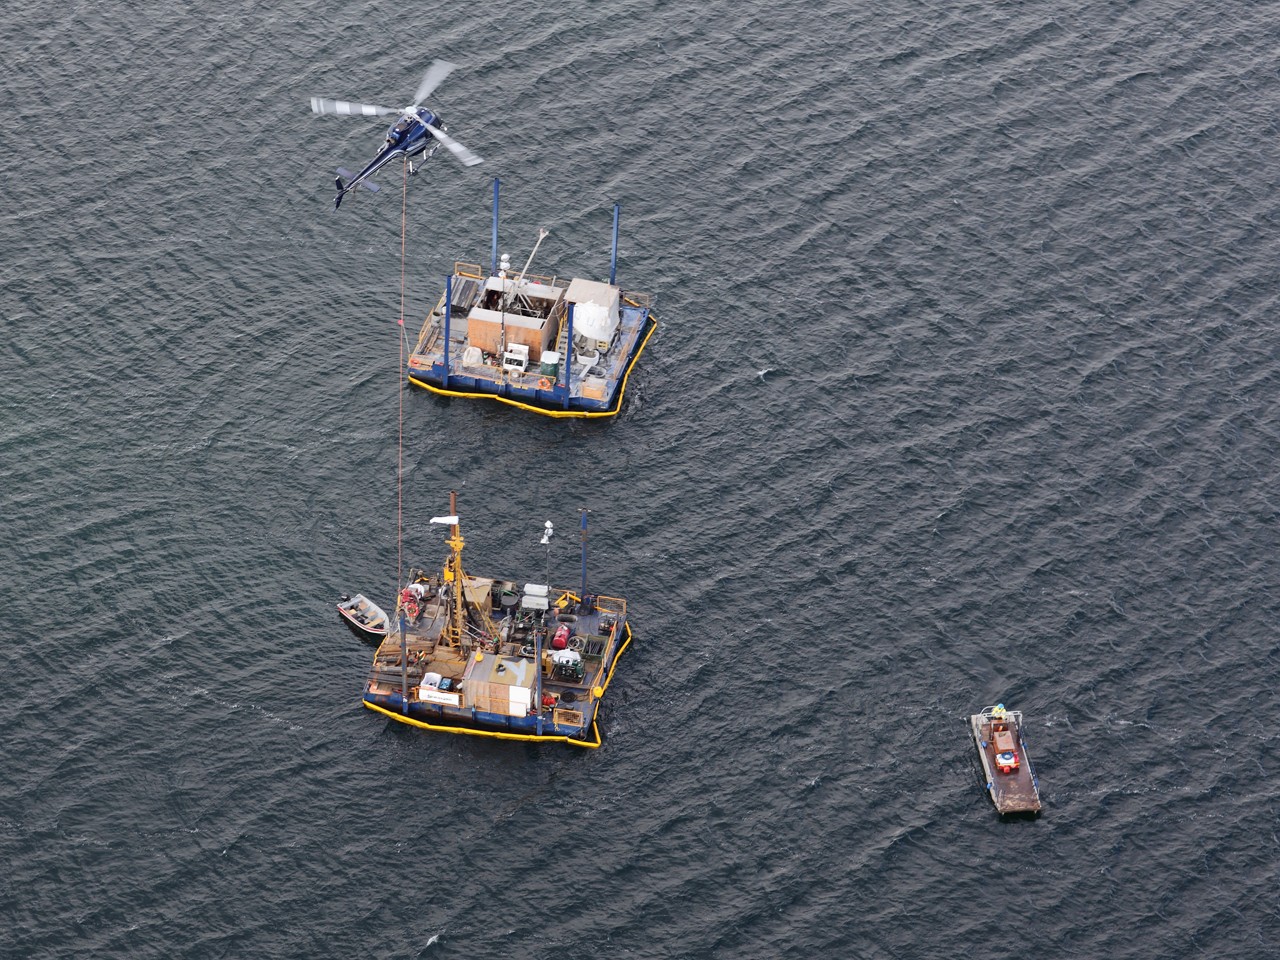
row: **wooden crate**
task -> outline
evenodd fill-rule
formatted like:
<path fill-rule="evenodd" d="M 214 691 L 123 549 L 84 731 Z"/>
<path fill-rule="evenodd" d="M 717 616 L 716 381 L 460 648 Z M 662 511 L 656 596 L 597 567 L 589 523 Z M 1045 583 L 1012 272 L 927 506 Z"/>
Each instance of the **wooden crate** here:
<path fill-rule="evenodd" d="M 580 711 L 557 707 L 553 711 L 552 719 L 554 724 L 567 726 L 582 727 L 584 720 L 584 714 Z"/>

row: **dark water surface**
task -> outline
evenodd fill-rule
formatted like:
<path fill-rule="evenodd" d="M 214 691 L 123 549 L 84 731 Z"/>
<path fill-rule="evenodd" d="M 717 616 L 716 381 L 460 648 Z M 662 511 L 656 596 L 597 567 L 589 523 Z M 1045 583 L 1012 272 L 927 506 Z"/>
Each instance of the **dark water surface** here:
<path fill-rule="evenodd" d="M 5 956 L 586 958 L 1273 957 L 1280 948 L 1277 882 L 1280 364 L 1275 273 L 1280 257 L 1280 3 L 1160 2 L 786 4 L 612 2 L 543 8 L 504 4 L 17 3 L 7 7 L 0 100 L 6 202 L 0 221 L 0 473 L 6 650 L 1 680 L 0 909 Z M 611 688 L 599 752 L 500 744 L 409 732 L 358 707 L 369 650 L 340 627 L 331 603 L 346 590 L 388 598 L 396 582 L 397 397 L 404 397 L 406 561 L 436 564 L 444 549 L 425 521 L 458 489 L 472 571 L 537 576 L 545 518 L 564 531 L 551 564 L 576 579 L 576 509 L 593 510 L 591 578 L 632 600 L 637 641 Z M 313 94 L 401 105 L 433 56 L 461 64 L 431 102 L 486 164 L 469 170 L 440 155 L 409 186 L 407 313 L 417 325 L 454 259 L 487 261 L 490 177 L 504 178 L 503 247 L 522 263 L 541 227 L 552 229 L 537 263 L 563 274 L 607 274 L 611 202 L 624 206 L 619 278 L 657 296 L 661 326 L 614 423 L 563 423 L 399 388 L 400 176 L 330 211 L 332 167 L 357 165 L 377 147 L 381 122 L 310 115 Z M 1001 822 L 983 793 L 962 716 L 998 699 L 1024 711 L 1047 806 L 1039 821 Z"/>

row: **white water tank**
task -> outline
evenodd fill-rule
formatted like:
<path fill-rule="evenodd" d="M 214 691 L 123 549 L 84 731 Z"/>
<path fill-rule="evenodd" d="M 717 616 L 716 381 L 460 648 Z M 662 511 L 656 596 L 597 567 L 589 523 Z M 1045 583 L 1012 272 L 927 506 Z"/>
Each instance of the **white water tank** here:
<path fill-rule="evenodd" d="M 576 278 L 570 282 L 565 299 L 574 306 L 573 320 L 575 336 L 581 336 L 588 340 L 609 345 L 619 325 L 620 290 L 616 285 Z"/>

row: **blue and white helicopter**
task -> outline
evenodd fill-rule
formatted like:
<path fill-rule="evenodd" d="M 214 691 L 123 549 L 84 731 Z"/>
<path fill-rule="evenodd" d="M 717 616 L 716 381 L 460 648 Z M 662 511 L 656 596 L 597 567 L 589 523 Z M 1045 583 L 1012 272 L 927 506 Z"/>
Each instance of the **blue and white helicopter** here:
<path fill-rule="evenodd" d="M 481 158 L 447 135 L 440 116 L 421 104 L 455 67 L 452 63 L 436 60 L 431 64 L 421 82 L 412 105 L 399 109 L 315 97 L 311 98 L 311 109 L 318 114 L 377 116 L 399 115 L 399 120 L 388 129 L 384 143 L 375 157 L 355 176 L 340 167 L 337 172 L 335 210 L 339 207 L 344 195 L 360 185 L 375 193 L 379 187 L 367 179 L 395 157 L 411 158 L 420 154 L 424 156 L 418 167 L 442 145 L 468 167 L 483 162 Z M 409 173 L 417 173 L 409 159 Z"/>

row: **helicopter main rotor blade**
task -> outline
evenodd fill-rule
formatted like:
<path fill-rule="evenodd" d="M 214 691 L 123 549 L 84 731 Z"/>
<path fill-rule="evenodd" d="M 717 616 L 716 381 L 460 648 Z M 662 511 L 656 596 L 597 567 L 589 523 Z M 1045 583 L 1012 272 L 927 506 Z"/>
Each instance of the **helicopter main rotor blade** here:
<path fill-rule="evenodd" d="M 454 140 L 438 128 L 430 124 L 424 124 L 427 130 L 465 165 L 470 166 L 481 163 L 483 159 L 476 155 L 461 144 Z"/>
<path fill-rule="evenodd" d="M 414 106 L 421 105 L 434 90 L 455 68 L 454 64 L 440 60 L 435 60 L 427 70 L 421 82 L 413 101 Z"/>
<path fill-rule="evenodd" d="M 313 113 L 322 114 L 352 115 L 365 116 L 383 116 L 399 114 L 400 110 L 391 108 L 316 97 L 312 97 L 310 102 Z"/>

